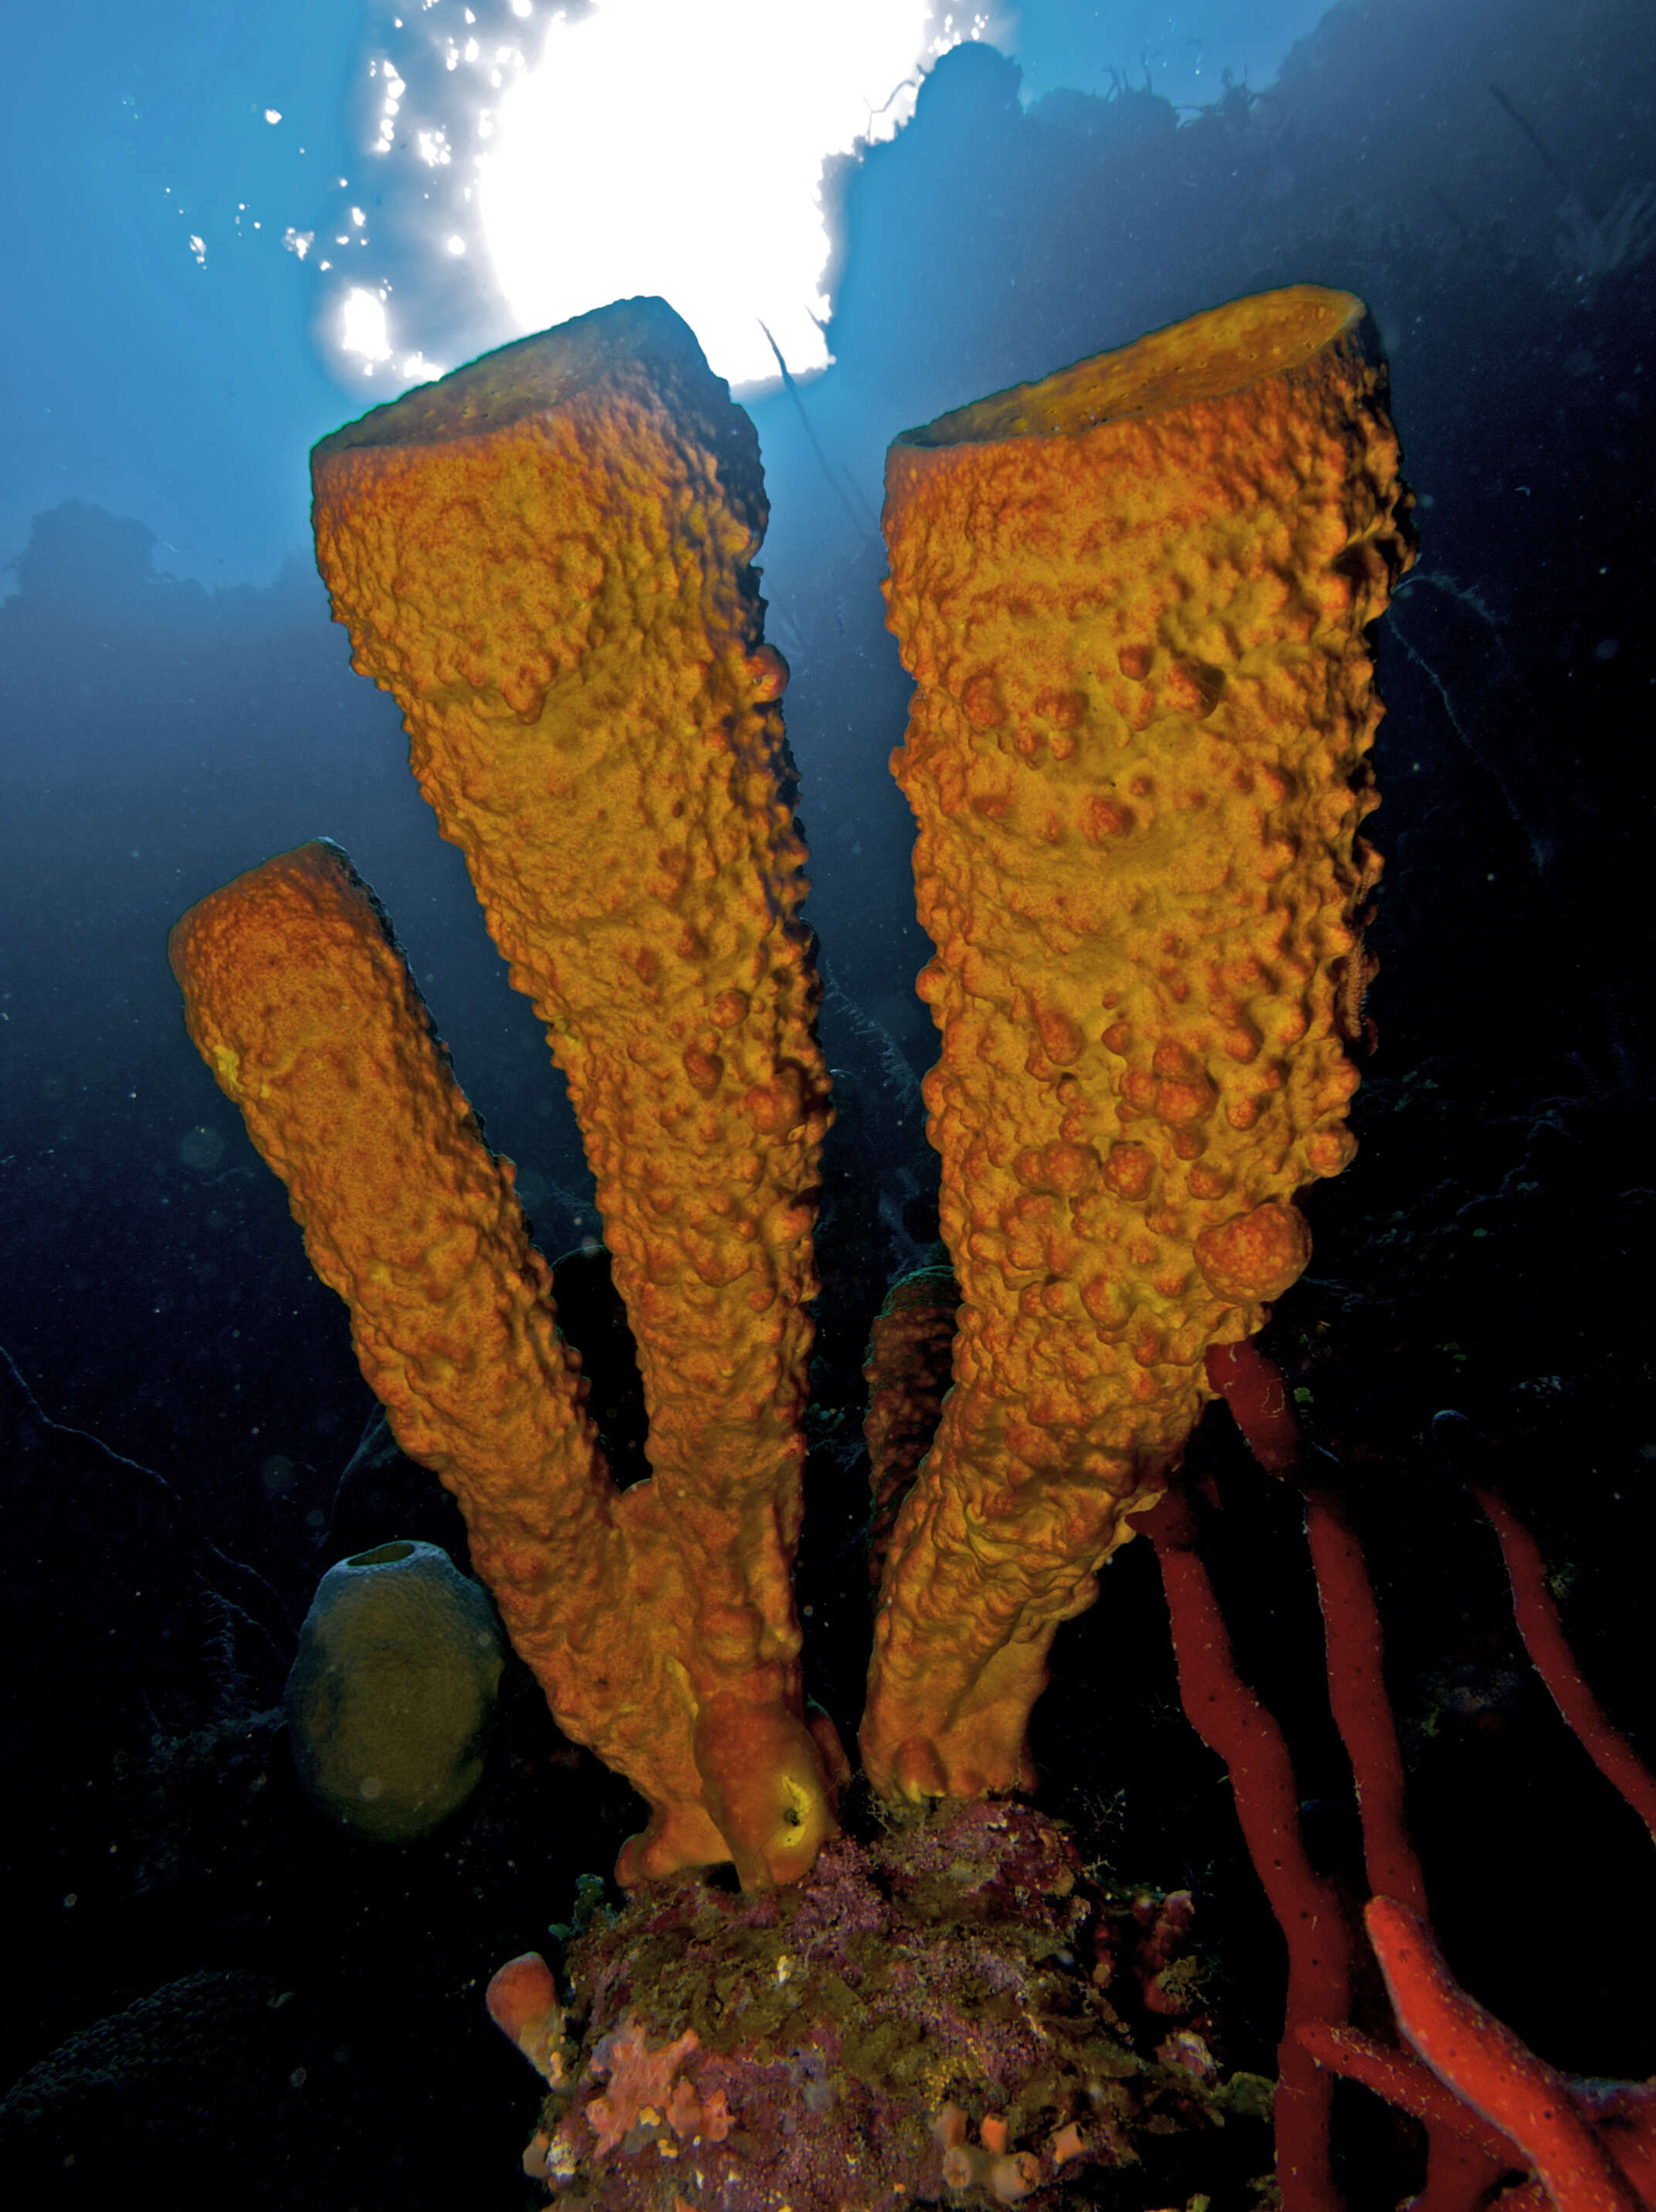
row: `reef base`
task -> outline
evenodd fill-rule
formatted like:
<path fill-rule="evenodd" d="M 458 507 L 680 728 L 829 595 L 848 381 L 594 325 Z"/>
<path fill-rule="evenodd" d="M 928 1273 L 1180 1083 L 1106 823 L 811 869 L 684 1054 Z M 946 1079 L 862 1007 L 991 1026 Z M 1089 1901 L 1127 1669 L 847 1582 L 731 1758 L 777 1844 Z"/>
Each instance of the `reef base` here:
<path fill-rule="evenodd" d="M 790 1887 L 739 1895 L 697 1879 L 649 1887 L 570 1945 L 566 1961 L 573 1999 L 539 2046 L 552 2089 L 524 2163 L 561 2205 L 627 2212 L 893 2212 L 918 2204 L 1047 2206 L 1106 2201 L 1123 2211 L 1222 2197 L 1243 2203 L 1242 2177 L 1268 2165 L 1269 2082 L 1253 2074 L 1222 2078 L 1199 1960 L 1189 1946 L 1190 1894 L 1110 1889 L 1090 1878 L 1063 1829 L 1013 1801 L 946 1805 L 863 1843 L 843 1838 L 824 1847 L 810 1877 Z"/>

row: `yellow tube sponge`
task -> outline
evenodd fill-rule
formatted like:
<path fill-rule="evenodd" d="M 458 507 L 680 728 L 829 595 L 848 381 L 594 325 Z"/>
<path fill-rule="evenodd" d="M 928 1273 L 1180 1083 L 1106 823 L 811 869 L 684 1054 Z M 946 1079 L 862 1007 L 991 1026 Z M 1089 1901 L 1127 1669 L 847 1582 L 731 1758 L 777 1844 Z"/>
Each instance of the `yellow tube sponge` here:
<path fill-rule="evenodd" d="M 944 417 L 897 441 L 887 461 L 888 617 L 918 688 L 895 771 L 916 815 L 918 910 L 937 949 L 920 981 L 943 1040 L 925 1092 L 943 1170 L 943 1226 L 961 1289 L 953 1382 L 935 1443 L 898 1520 L 882 1598 L 862 1748 L 877 1789 L 909 1799 L 1028 1785 L 1025 1729 L 1055 1625 L 1092 1601 L 1096 1570 L 1160 1492 L 1206 1396 L 1206 1350 L 1252 1334 L 1309 1257 L 1296 1191 L 1344 1165 L 1366 960 L 1360 935 L 1379 862 L 1357 830 L 1375 801 L 1367 760 L 1380 714 L 1365 635 L 1412 554 L 1380 362 L 1357 300 L 1303 286 L 1240 301 Z"/>

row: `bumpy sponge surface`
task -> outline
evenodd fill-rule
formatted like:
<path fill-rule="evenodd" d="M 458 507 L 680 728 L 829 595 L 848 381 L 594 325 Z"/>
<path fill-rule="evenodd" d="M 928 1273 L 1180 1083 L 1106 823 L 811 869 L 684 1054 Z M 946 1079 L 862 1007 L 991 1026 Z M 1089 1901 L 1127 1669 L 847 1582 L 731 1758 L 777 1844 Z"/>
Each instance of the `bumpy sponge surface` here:
<path fill-rule="evenodd" d="M 1095 1570 L 1163 1484 L 1206 1395 L 1205 1351 L 1253 1334 L 1310 1254 L 1295 1193 L 1349 1160 L 1346 1105 L 1358 1079 L 1344 1045 L 1361 1021 L 1363 911 L 1379 864 L 1356 830 L 1374 803 L 1367 759 L 1379 714 L 1365 634 L 1410 554 L 1378 353 L 1352 296 L 1306 287 L 1241 301 L 948 416 L 897 441 L 888 461 L 889 619 L 917 685 L 907 741 L 892 766 L 916 814 L 918 910 L 938 950 L 919 981 L 943 1038 L 926 1095 L 943 1170 L 943 1225 L 961 1288 L 953 1381 L 935 1444 L 895 1528 L 863 1743 L 875 1783 L 895 1796 L 962 1795 L 1031 1780 L 1023 1729 L 1055 1623 L 1091 1601 Z"/>

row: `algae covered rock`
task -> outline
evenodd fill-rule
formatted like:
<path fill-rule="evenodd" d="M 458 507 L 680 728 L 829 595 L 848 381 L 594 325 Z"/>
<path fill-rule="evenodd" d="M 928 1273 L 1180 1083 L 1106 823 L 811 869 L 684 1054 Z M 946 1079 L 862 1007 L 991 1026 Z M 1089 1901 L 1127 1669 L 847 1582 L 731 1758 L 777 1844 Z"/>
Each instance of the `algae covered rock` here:
<path fill-rule="evenodd" d="M 403 1844 L 424 1835 L 466 1802 L 482 1775 L 488 1727 L 505 1657 L 500 1632 L 488 1595 L 434 1545 L 398 1540 L 337 1563 L 323 1577 L 307 1613 L 286 1689 L 286 1711 L 295 1765 L 312 1800 L 345 1826 L 375 1840 Z"/>

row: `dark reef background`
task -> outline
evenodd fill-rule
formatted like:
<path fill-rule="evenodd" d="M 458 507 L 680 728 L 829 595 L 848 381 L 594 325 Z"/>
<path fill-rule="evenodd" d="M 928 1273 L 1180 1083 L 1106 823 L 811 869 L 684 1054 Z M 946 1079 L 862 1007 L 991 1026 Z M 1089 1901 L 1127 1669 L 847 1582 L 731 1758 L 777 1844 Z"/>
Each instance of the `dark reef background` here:
<path fill-rule="evenodd" d="M 825 1290 L 804 1565 L 816 1692 L 853 1726 L 865 1634 L 858 1375 L 869 1319 L 936 1231 L 917 1080 L 932 1054 L 912 912 L 911 821 L 884 765 L 902 732 L 907 684 L 883 629 L 877 519 L 885 445 L 900 428 L 1237 294 L 1296 281 L 1349 287 L 1370 303 L 1389 355 L 1422 558 L 1380 631 L 1381 810 L 1371 827 L 1386 855 L 1357 1164 L 1309 1197 L 1317 1252 L 1271 1340 L 1319 1438 L 1345 1468 L 1383 1591 L 1412 1802 L 1439 1924 L 1457 1971 L 1528 2039 L 1568 2069 L 1642 2076 L 1656 2069 L 1649 1839 L 1568 1735 L 1523 1664 L 1493 1542 L 1429 1442 L 1432 1415 L 1453 1406 L 1490 1438 L 1498 1480 L 1532 1517 L 1600 1697 L 1656 1757 L 1649 1655 L 1656 15 L 1642 0 L 1342 0 L 1265 90 L 1177 116 L 1137 72 L 1115 94 L 1052 94 L 1025 112 L 1016 64 L 981 46 L 949 54 L 925 83 L 913 122 L 829 179 L 840 214 L 834 368 L 755 404 L 774 520 L 764 558 L 822 947 L 830 1063 L 843 1073 L 821 1239 Z M 533 2081 L 480 2003 L 492 1967 L 568 1917 L 576 1876 L 608 1869 L 633 1821 L 630 1793 L 562 1742 L 521 1669 L 484 1785 L 450 1826 L 399 1851 L 326 1830 L 300 1794 L 281 1737 L 282 1685 L 322 1570 L 393 1535 L 464 1547 L 445 1497 L 376 1432 L 338 1303 L 312 1276 L 288 1212 L 185 1036 L 164 957 L 179 912 L 236 872 L 318 833 L 337 837 L 389 908 L 493 1142 L 516 1161 L 573 1335 L 586 1335 L 617 1443 L 637 1443 L 573 1121 L 527 1004 L 510 994 L 456 854 L 439 839 L 409 776 L 395 708 L 354 675 L 318 581 L 297 563 L 269 588 L 211 592 L 159 574 L 143 520 L 60 506 L 39 517 L 0 612 L 0 1665 L 8 1807 L 0 1863 L 20 1956 L 0 2027 L 0 2184 L 20 2207 L 159 2187 L 180 2208 L 219 2201 L 307 2208 L 522 2206 Z M 1179 1717 L 1159 1591 L 1148 1545 L 1113 1564 L 1096 1610 L 1065 1632 L 1037 1747 L 1052 1808 L 1124 1880 L 1195 1888 L 1238 2063 L 1269 2065 L 1281 1960 L 1213 1763 Z M 1314 1609 L 1291 1499 L 1251 1472 L 1216 1418 L 1196 1451 L 1227 1500 L 1211 1533 L 1257 1683 L 1293 1719 L 1313 1838 L 1331 1870 L 1352 1875 L 1350 1786 L 1319 1686 Z M 1407 2132 L 1350 2112 L 1354 2203 L 1387 2204 L 1409 2186 Z"/>

